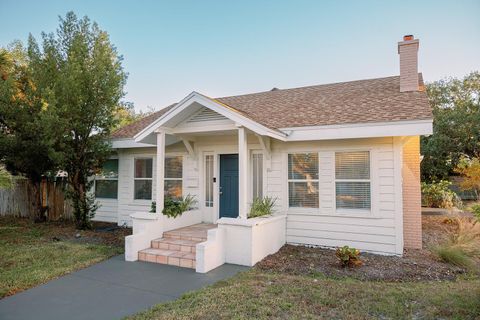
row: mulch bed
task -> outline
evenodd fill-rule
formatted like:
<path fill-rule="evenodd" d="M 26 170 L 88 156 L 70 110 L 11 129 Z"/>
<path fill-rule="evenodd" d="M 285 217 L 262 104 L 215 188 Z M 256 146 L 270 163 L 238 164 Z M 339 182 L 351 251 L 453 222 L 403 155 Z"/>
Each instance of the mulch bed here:
<path fill-rule="evenodd" d="M 466 273 L 465 269 L 442 262 L 431 253 L 428 249 L 443 241 L 448 235 L 448 231 L 452 226 L 443 222 L 446 216 L 424 216 L 422 221 L 423 227 L 423 240 L 424 250 L 405 250 L 403 257 L 387 256 L 365 253 L 360 254 L 364 264 L 355 268 L 344 268 L 340 266 L 338 259 L 335 255 L 335 251 L 331 249 L 317 248 L 301 246 L 286 245 L 277 253 L 267 257 L 256 265 L 259 270 L 296 274 L 322 274 L 332 277 L 350 277 L 362 280 L 403 281 L 434 280 L 452 280 L 461 274 Z"/>
<path fill-rule="evenodd" d="M 58 223 L 59 228 L 53 229 L 51 237 L 55 240 L 83 243 L 102 244 L 113 246 L 123 247 L 126 236 L 130 235 L 132 231 L 131 228 L 126 228 L 118 227 L 116 223 L 97 222 L 93 222 L 93 230 L 76 230 L 72 223 Z"/>

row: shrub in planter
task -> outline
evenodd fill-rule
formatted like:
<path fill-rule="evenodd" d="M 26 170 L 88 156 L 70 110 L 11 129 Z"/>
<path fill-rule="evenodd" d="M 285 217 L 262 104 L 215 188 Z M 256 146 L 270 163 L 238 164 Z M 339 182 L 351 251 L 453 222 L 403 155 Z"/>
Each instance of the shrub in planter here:
<path fill-rule="evenodd" d="M 250 211 L 247 218 L 251 218 L 263 216 L 272 214 L 274 211 L 273 209 L 275 205 L 277 199 L 275 198 L 270 197 L 266 196 L 266 197 L 259 198 L 255 198 L 252 203 Z"/>
<path fill-rule="evenodd" d="M 343 267 L 354 267 L 361 266 L 363 263 L 360 258 L 360 252 L 359 250 L 354 248 L 350 248 L 349 246 L 345 246 L 336 250 L 336 256 L 339 258 L 340 262 Z"/>
<path fill-rule="evenodd" d="M 164 215 L 171 218 L 175 218 L 182 215 L 186 211 L 191 210 L 196 203 L 194 196 L 188 195 L 180 200 L 176 200 L 169 197 L 166 197 L 164 201 L 164 208 L 162 212 Z"/>
<path fill-rule="evenodd" d="M 444 180 L 437 182 L 433 182 L 429 184 L 422 181 L 421 187 L 422 197 L 422 206 L 437 208 L 445 208 L 449 209 L 455 207 L 462 208 L 462 203 L 460 199 L 455 192 L 449 189 L 451 182 Z"/>

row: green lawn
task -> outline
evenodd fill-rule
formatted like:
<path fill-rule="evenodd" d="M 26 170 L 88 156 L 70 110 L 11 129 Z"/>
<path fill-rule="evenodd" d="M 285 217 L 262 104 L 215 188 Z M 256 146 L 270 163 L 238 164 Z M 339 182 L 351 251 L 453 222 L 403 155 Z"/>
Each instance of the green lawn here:
<path fill-rule="evenodd" d="M 240 274 L 229 280 L 220 282 L 210 287 L 187 294 L 175 301 L 158 305 L 150 310 L 128 318 L 132 320 L 149 319 L 244 319 L 248 318 L 261 319 L 279 318 L 284 319 L 299 318 L 332 319 L 425 319 L 441 318 L 458 319 L 477 319 L 480 314 L 480 282 L 478 278 L 453 281 L 431 282 L 409 282 L 405 283 L 365 281 L 354 280 L 349 278 L 339 279 L 326 278 L 320 275 L 315 276 L 276 274 L 254 269 Z"/>
<path fill-rule="evenodd" d="M 19 292 L 70 272 L 93 264 L 123 252 L 123 248 L 118 245 L 104 245 L 101 238 L 95 239 L 95 232 L 81 232 L 87 236 L 82 238 L 83 242 L 78 239 L 76 241 L 74 236 L 76 232 L 72 224 L 36 224 L 24 219 L 16 220 L 0 218 L 0 298 Z M 59 238 L 54 240 L 53 236 Z"/>

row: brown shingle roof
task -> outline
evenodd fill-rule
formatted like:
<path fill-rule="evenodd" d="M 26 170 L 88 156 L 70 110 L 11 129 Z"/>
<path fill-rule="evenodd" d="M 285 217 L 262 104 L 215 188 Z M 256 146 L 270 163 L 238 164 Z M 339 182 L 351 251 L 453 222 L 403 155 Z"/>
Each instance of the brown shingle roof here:
<path fill-rule="evenodd" d="M 432 119 L 432 113 L 425 90 L 414 92 L 400 92 L 400 81 L 399 76 L 390 77 L 346 82 L 270 91 L 236 96 L 216 98 L 215 100 L 236 110 L 245 116 L 261 124 L 274 129 L 289 127 L 293 127 L 378 122 L 417 120 L 425 120 Z M 123 137 L 132 137 L 146 126 L 162 115 L 168 109 L 164 109 L 115 132 L 113 137 L 119 137 L 120 130 Z M 420 73 L 420 88 L 424 87 L 423 80 Z"/>

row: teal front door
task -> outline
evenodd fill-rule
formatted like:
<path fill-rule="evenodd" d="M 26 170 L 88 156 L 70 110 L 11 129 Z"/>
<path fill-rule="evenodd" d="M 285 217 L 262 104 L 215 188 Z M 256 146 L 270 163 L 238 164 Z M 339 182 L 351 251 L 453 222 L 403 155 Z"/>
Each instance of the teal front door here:
<path fill-rule="evenodd" d="M 225 217 L 231 217 L 235 218 L 238 217 L 239 211 L 239 171 L 238 154 L 225 154 L 220 156 L 220 185 L 219 196 L 220 200 L 219 213 L 220 218 Z"/>

